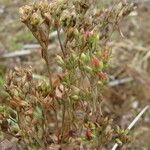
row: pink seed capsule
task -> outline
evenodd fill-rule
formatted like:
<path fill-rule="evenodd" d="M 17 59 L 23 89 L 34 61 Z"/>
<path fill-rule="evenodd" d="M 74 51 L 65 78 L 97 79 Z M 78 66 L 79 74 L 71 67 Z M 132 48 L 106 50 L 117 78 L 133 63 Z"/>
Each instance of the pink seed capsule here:
<path fill-rule="evenodd" d="M 86 130 L 85 135 L 87 138 L 91 138 L 92 136 L 92 132 L 90 130 Z"/>
<path fill-rule="evenodd" d="M 91 62 L 94 67 L 97 68 L 100 66 L 100 62 L 98 58 L 96 57 L 94 57 Z"/>
<path fill-rule="evenodd" d="M 103 72 L 100 72 L 99 75 L 99 79 L 102 81 L 107 80 L 107 74 Z"/>

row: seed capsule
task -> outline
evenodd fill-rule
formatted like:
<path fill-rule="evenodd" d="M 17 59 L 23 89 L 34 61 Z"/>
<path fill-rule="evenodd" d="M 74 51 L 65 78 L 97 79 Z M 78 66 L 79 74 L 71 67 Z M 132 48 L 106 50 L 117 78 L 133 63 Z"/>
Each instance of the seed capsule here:
<path fill-rule="evenodd" d="M 65 64 L 64 60 L 60 57 L 62 56 L 57 55 L 57 62 L 60 66 L 64 66 Z"/>
<path fill-rule="evenodd" d="M 74 95 L 70 97 L 74 100 L 78 100 L 79 98 L 79 96 L 78 95 Z"/>
<path fill-rule="evenodd" d="M 96 57 L 94 57 L 91 62 L 92 64 L 95 68 L 99 68 L 100 66 L 100 62 L 98 58 Z"/>
<path fill-rule="evenodd" d="M 84 67 L 84 68 L 88 73 L 92 73 L 93 71 L 91 67 L 87 66 Z"/>
<path fill-rule="evenodd" d="M 99 74 L 99 78 L 102 82 L 103 81 L 107 80 L 107 74 L 102 72 L 100 72 Z"/>
<path fill-rule="evenodd" d="M 25 22 L 29 19 L 31 12 L 32 14 L 33 8 L 34 7 L 26 5 L 22 7 L 19 9 L 20 17 L 21 15 L 21 21 L 24 22 Z"/>
<path fill-rule="evenodd" d="M 87 55 L 83 53 L 81 55 L 81 59 L 83 63 L 88 63 L 89 59 Z"/>
<path fill-rule="evenodd" d="M 31 25 L 35 26 L 39 24 L 40 23 L 40 19 L 37 13 L 33 13 L 32 17 L 31 15 L 31 20 L 30 21 Z"/>

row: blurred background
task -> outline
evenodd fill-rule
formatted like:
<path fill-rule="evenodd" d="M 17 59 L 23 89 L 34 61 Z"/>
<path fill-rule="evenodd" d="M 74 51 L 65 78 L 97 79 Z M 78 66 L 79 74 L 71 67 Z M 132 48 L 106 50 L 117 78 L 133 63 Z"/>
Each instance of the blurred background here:
<path fill-rule="evenodd" d="M 127 17 L 120 23 L 120 32 L 114 32 L 109 43 L 112 48 L 113 52 L 113 56 L 111 62 L 111 67 L 107 70 L 110 77 L 110 81 L 107 87 L 104 88 L 102 92 L 105 100 L 102 107 L 104 112 L 112 117 L 117 125 L 121 126 L 125 129 L 133 119 L 145 106 L 150 104 L 150 1 L 142 1 L 137 1 L 137 8 Z M 32 2 L 31 0 L 0 0 L 0 91 L 4 90 L 2 86 L 4 82 L 6 73 L 8 72 L 8 70 L 17 66 L 27 67 L 32 66 L 35 74 L 40 75 L 45 75 L 47 74 L 44 62 L 41 58 L 40 47 L 35 39 L 30 32 L 20 20 L 18 11 L 19 7 L 25 4 Z M 144 114 L 141 120 L 136 124 L 134 128 L 131 132 L 134 138 L 131 144 L 125 145 L 122 149 L 135 150 L 150 150 L 150 110 Z M 60 53 L 59 45 L 56 33 L 52 32 L 50 36 L 50 40 L 49 51 L 51 65 L 54 71 L 57 69 L 55 65 L 55 59 L 56 54 Z M 99 6 L 103 5 L 103 7 L 112 5 L 112 1 L 96 1 Z M 0 101 L 2 101 L 4 97 L 2 92 L 0 92 Z"/>

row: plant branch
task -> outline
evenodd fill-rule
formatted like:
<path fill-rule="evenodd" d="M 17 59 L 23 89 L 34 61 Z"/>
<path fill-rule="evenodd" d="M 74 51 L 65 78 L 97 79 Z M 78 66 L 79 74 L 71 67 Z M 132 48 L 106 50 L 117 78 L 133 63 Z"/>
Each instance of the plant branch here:
<path fill-rule="evenodd" d="M 43 49 L 42 52 L 42 56 L 44 59 L 46 63 L 47 68 L 49 76 L 49 80 L 51 88 L 52 88 L 53 84 L 52 86 L 52 77 L 50 67 L 48 56 L 47 48 L 45 49 Z"/>
<path fill-rule="evenodd" d="M 149 105 L 147 105 L 136 117 L 130 124 L 127 129 L 130 130 L 131 130 L 136 123 L 142 116 L 149 108 Z M 113 150 L 117 150 L 115 149 L 119 146 L 118 145 L 116 142 L 115 144 L 112 149 Z"/>

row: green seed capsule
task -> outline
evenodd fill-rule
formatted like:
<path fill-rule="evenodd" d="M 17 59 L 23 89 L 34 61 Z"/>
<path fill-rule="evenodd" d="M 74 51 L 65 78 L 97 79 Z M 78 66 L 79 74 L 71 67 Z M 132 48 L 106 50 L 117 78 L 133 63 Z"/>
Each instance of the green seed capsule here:
<path fill-rule="evenodd" d="M 74 95 L 70 97 L 74 100 L 78 100 L 79 98 L 79 96 L 78 95 Z"/>
<path fill-rule="evenodd" d="M 91 67 L 87 66 L 84 67 L 84 68 L 88 73 L 92 73 L 93 71 Z"/>
<path fill-rule="evenodd" d="M 83 63 L 88 63 L 88 60 L 89 62 L 88 56 L 83 53 L 81 55 L 81 59 Z"/>
<path fill-rule="evenodd" d="M 57 59 L 57 63 L 61 66 L 64 66 L 65 64 L 64 60 L 61 58 L 62 57 L 58 55 L 56 59 Z"/>
<path fill-rule="evenodd" d="M 80 93 L 80 89 L 74 86 L 72 86 L 72 90 L 75 95 L 78 95 Z"/>

